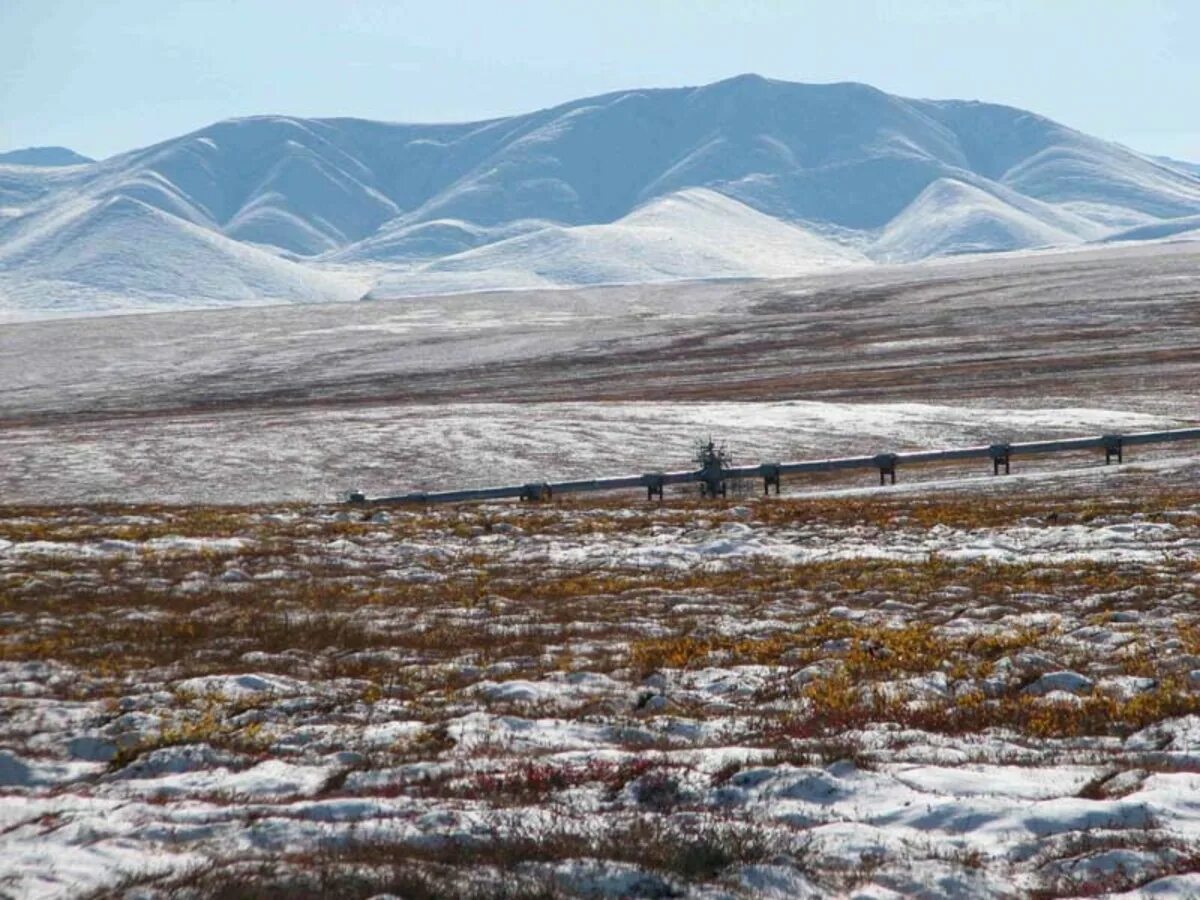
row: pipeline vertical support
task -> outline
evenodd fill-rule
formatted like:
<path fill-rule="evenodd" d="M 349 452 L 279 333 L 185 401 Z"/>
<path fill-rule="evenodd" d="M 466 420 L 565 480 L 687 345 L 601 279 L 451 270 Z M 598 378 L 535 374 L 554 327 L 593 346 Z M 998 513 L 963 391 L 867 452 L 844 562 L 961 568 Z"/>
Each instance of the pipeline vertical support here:
<path fill-rule="evenodd" d="M 764 496 L 768 496 L 773 486 L 777 497 L 780 492 L 780 482 L 781 478 L 780 469 L 780 464 L 776 463 L 774 464 L 764 464 L 762 467 L 764 483 Z"/>
<path fill-rule="evenodd" d="M 701 485 L 702 496 L 712 499 L 726 496 L 727 490 L 725 476 L 725 471 L 719 460 L 710 459 L 698 473 L 698 479 Z"/>
<path fill-rule="evenodd" d="M 661 502 L 664 498 L 664 486 L 665 480 L 662 473 L 649 473 L 642 476 L 642 479 L 647 488 L 647 499 L 652 500 L 656 498 Z"/>
<path fill-rule="evenodd" d="M 996 444 L 989 448 L 990 455 L 993 462 L 993 476 L 998 475 L 1002 465 L 1004 469 L 1004 474 L 1010 474 L 1011 446 L 1008 444 Z"/>
<path fill-rule="evenodd" d="M 544 502 L 552 499 L 552 489 L 548 483 L 542 482 L 523 485 L 519 499 L 523 502 Z"/>
<path fill-rule="evenodd" d="M 1123 440 L 1121 435 L 1105 435 L 1103 439 L 1105 452 L 1105 465 L 1111 464 L 1112 459 L 1115 455 L 1118 464 L 1123 464 Z"/>
<path fill-rule="evenodd" d="M 896 469 L 897 457 L 894 453 L 878 454 L 873 460 L 880 473 L 880 486 L 886 485 L 889 476 L 891 484 L 896 484 Z"/>

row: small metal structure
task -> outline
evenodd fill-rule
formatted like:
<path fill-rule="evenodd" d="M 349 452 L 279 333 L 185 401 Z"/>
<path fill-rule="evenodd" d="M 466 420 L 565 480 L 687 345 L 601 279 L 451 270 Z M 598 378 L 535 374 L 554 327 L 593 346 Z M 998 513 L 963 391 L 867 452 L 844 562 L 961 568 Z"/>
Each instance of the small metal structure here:
<path fill-rule="evenodd" d="M 769 495 L 772 487 L 774 487 L 774 493 L 778 496 L 780 492 L 781 484 L 781 463 L 768 463 L 761 466 L 764 483 L 764 496 Z"/>
<path fill-rule="evenodd" d="M 1111 464 L 1112 458 L 1115 454 L 1118 464 L 1123 463 L 1123 448 L 1125 440 L 1123 436 L 1119 435 L 1105 435 L 1103 439 L 1105 452 L 1105 465 Z"/>
<path fill-rule="evenodd" d="M 536 502 L 549 501 L 553 495 L 553 489 L 551 485 L 543 482 L 544 483 L 531 483 L 523 486 L 520 497 L 521 501 Z"/>
<path fill-rule="evenodd" d="M 726 496 L 729 479 L 762 478 L 766 495 L 773 486 L 778 495 L 782 476 L 859 469 L 878 469 L 881 484 L 895 484 L 898 466 L 976 459 L 991 459 L 994 475 L 1011 473 L 1011 457 L 1091 450 L 1104 450 L 1106 464 L 1123 463 L 1126 447 L 1200 439 L 1200 427 L 1175 430 L 1016 443 L 998 443 L 989 445 L 781 463 L 766 463 L 755 466 L 730 466 L 728 453 L 710 440 L 701 446 L 697 454 L 698 470 L 663 472 L 564 482 L 537 482 L 520 485 L 438 492 L 420 492 L 371 498 L 356 490 L 348 495 L 348 502 L 360 504 L 410 504 L 463 502 L 513 498 L 531 502 L 548 500 L 555 496 L 573 493 L 645 488 L 648 500 L 663 499 L 665 486 L 699 482 L 704 497 Z"/>
<path fill-rule="evenodd" d="M 1004 443 L 991 445 L 989 450 L 993 464 L 993 476 L 998 475 L 1001 465 L 1003 465 L 1005 474 L 1010 474 L 1011 470 L 1010 468 L 1012 449 L 1010 444 Z"/>
<path fill-rule="evenodd" d="M 727 496 L 726 474 L 731 471 L 732 458 L 724 445 L 717 447 L 711 437 L 698 447 L 694 460 L 700 467 L 698 473 L 702 496 L 713 498 Z"/>
<path fill-rule="evenodd" d="M 892 453 L 878 454 L 874 459 L 874 464 L 878 467 L 880 474 L 880 486 L 885 485 L 887 479 L 890 475 L 890 481 L 893 486 L 896 482 L 896 465 L 899 458 L 897 454 Z"/>

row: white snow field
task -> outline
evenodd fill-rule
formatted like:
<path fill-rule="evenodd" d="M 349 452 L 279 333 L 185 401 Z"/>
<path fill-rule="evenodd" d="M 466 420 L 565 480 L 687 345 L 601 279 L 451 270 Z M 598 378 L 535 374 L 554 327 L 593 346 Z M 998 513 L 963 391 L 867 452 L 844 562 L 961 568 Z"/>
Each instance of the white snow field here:
<path fill-rule="evenodd" d="M 1141 155 L 1019 109 L 975 102 L 899 98 L 860 84 L 794 84 L 747 75 L 700 87 L 623 91 L 510 118 L 475 123 L 426 125 L 270 116 L 224 121 L 159 144 L 93 163 L 57 147 L 0 157 L 0 316 L 7 318 L 326 300 L 544 286 L 786 275 L 827 266 L 909 261 L 955 254 L 1065 247 L 1102 240 L 1193 239 L 1188 221 L 1200 214 L 1200 179 L 1194 165 Z"/>
<path fill-rule="evenodd" d="M 173 306 L 333 301 L 354 299 L 361 295 L 361 287 L 237 241 L 169 214 L 137 199 L 117 197 L 59 205 L 52 221 L 36 221 L 21 229 L 19 222 L 3 236 L 0 251 L 6 267 L 20 270 L 20 277 L 0 277 L 0 286 L 17 316 L 26 311 L 62 313 L 135 311 L 165 302 Z M 70 293 L 63 306 L 56 306 L 57 284 L 85 284 L 88 298 L 73 306 Z M 191 301 L 176 299 L 182 283 L 188 283 Z"/>

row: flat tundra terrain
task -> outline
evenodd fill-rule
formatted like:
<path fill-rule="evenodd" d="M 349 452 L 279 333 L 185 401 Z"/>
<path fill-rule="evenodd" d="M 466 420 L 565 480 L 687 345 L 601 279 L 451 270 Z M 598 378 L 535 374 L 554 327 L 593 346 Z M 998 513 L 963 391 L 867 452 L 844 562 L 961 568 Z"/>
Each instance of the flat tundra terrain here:
<path fill-rule="evenodd" d="M 598 288 L 18 323 L 0 328 L 0 498 L 11 503 L 96 501 L 226 503 L 335 500 L 352 486 L 376 493 L 621 474 L 686 467 L 695 440 L 710 434 L 729 443 L 740 463 L 1174 427 L 1200 419 L 1200 242 L 1021 256 L 982 257 L 790 279 Z"/>
<path fill-rule="evenodd" d="M 0 890 L 15 896 L 84 897 L 592 897 L 1190 896 L 1200 892 L 1200 497 L 1190 462 L 1111 467 L 1100 491 L 1093 480 L 1026 486 L 1013 479 L 974 480 L 975 489 L 817 499 L 618 501 L 377 511 L 323 506 L 12 506 L 0 509 Z"/>
<path fill-rule="evenodd" d="M 1200 451 L 1191 443 L 1139 447 L 1116 466 L 1091 453 L 1014 460 L 1013 474 L 993 477 L 988 461 L 899 470 L 899 484 L 881 489 L 874 471 L 796 479 L 767 500 L 752 483 L 713 503 L 681 490 L 649 504 L 643 494 L 444 508 L 352 507 L 335 503 L 352 486 L 370 494 L 690 468 L 697 438 L 727 442 L 737 464 L 1194 426 L 1200 414 L 1200 245 L 1189 243 L 955 260 L 787 279 L 600 288 L 15 323 L 0 329 L 0 896 L 223 900 L 296 897 L 955 897 L 1200 896 Z"/>

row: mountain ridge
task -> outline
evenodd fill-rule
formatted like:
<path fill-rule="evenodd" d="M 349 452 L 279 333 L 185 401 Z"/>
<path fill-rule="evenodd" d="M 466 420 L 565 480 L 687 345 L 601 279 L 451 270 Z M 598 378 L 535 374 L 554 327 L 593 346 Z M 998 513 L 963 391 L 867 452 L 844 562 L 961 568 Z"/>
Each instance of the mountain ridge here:
<path fill-rule="evenodd" d="M 440 261 L 489 247 L 496 271 L 528 271 L 531 246 L 571 246 L 590 260 L 583 270 L 677 272 L 663 239 L 657 256 L 630 249 L 626 241 L 640 232 L 626 220 L 648 205 L 673 196 L 694 210 L 697 189 L 724 196 L 737 205 L 706 205 L 705 229 L 716 207 L 729 214 L 743 242 L 750 221 L 784 254 L 777 227 L 746 210 L 845 248 L 844 264 L 921 259 L 951 253 L 1063 246 L 1123 234 L 1154 235 L 1158 225 L 1200 214 L 1200 179 L 1190 172 L 1014 107 L 972 101 L 905 99 L 853 81 L 813 86 L 744 75 L 697 87 L 616 91 L 514 116 L 465 123 L 414 124 L 336 117 L 253 116 L 216 122 L 190 133 L 99 161 L 56 171 L 0 166 L 0 272 L 7 280 L 38 276 L 14 249 L 44 240 L 42 258 L 74 251 L 53 233 L 65 207 L 86 201 L 102 211 L 110 199 L 132 200 L 233 243 L 214 245 L 232 272 L 235 245 L 304 266 L 325 278 L 351 267 L 383 267 L 391 284 L 404 283 L 394 270 L 437 270 Z M 738 260 L 721 253 L 697 256 L 696 278 L 748 273 Z M 638 258 L 632 268 L 593 257 L 606 244 Z M 697 250 L 685 224 L 672 219 L 673 242 Z M 763 274 L 797 268 L 758 256 Z M 181 297 L 197 293 L 182 270 L 174 289 Z M 50 268 L 75 271 L 85 286 L 88 273 L 64 258 Z M 613 228 L 613 235 L 559 233 L 574 228 Z M 113 246 L 108 253 L 130 261 L 138 248 Z M 487 272 L 479 269 L 467 288 L 488 286 Z M 131 270 L 150 272 L 153 261 L 139 258 Z M 288 295 L 290 275 L 270 295 Z M 181 236 L 174 223 L 159 225 Z"/>
<path fill-rule="evenodd" d="M 18 165 L 40 167 L 57 167 L 87 164 L 97 161 L 68 148 L 59 146 L 37 146 L 17 149 L 0 153 L 0 165 Z"/>

